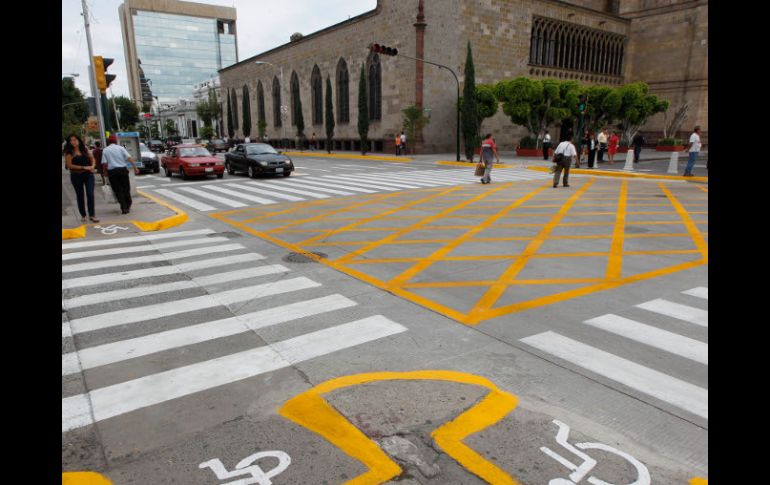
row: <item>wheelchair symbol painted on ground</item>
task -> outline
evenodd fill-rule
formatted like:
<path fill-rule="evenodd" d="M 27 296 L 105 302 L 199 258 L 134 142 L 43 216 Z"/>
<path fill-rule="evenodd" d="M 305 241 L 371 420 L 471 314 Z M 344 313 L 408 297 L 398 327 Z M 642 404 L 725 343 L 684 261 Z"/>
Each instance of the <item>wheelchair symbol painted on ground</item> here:
<path fill-rule="evenodd" d="M 112 235 L 116 234 L 119 230 L 127 230 L 128 228 L 129 227 L 118 226 L 113 224 L 106 227 L 104 227 L 97 225 L 93 227 L 96 229 L 101 229 L 102 234 L 105 235 Z"/>
<path fill-rule="evenodd" d="M 622 485 L 650 485 L 651 481 L 649 472 L 646 466 L 630 455 L 607 445 L 600 443 L 592 442 L 576 443 L 574 446 L 568 442 L 570 427 L 558 420 L 551 421 L 559 427 L 555 440 L 559 445 L 582 460 L 581 465 L 576 465 L 557 453 L 544 446 L 540 450 L 570 470 L 569 479 L 557 478 L 550 480 L 548 485 L 577 485 L 587 476 L 598 462 L 582 451 L 596 449 L 615 454 L 626 460 L 636 469 L 637 479 L 631 483 Z M 620 485 L 601 480 L 593 476 L 589 476 L 585 482 L 594 485 Z"/>
<path fill-rule="evenodd" d="M 227 471 L 220 459 L 216 458 L 204 462 L 199 465 L 200 469 L 210 468 L 219 480 L 225 480 L 248 475 L 250 476 L 232 481 L 226 482 L 219 485 L 249 485 L 253 484 L 266 485 L 272 485 L 271 478 L 283 472 L 290 465 L 291 461 L 290 456 L 284 451 L 268 451 L 258 452 L 248 456 L 236 464 L 235 469 L 231 471 Z M 262 458 L 278 458 L 278 464 L 268 471 L 264 471 L 256 462 Z"/>

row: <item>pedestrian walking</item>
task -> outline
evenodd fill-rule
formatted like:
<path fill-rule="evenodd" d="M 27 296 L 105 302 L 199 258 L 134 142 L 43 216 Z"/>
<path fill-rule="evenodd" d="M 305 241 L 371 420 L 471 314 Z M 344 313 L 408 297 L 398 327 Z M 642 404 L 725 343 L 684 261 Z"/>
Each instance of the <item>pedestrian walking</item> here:
<path fill-rule="evenodd" d="M 400 135 L 401 147 L 402 153 L 406 154 L 407 152 L 407 137 L 403 130 Z"/>
<path fill-rule="evenodd" d="M 126 214 L 130 212 L 132 201 L 130 190 L 130 182 L 128 170 L 128 164 L 132 165 L 137 175 L 139 174 L 139 170 L 134 159 L 130 155 L 128 151 L 122 146 L 117 143 L 117 137 L 114 135 L 110 135 L 107 146 L 102 152 L 103 164 L 107 164 L 107 171 L 110 184 L 121 207 L 122 214 Z"/>
<path fill-rule="evenodd" d="M 598 147 L 598 143 L 596 139 L 596 135 L 590 130 L 588 130 L 586 138 L 583 140 L 584 150 L 587 156 L 587 160 L 588 168 L 595 169 L 595 160 Z"/>
<path fill-rule="evenodd" d="M 608 137 L 606 129 L 603 128 L 597 136 L 597 140 L 599 145 L 598 150 L 598 163 L 604 163 L 603 156 L 607 149 L 608 145 Z"/>
<path fill-rule="evenodd" d="M 634 148 L 634 163 L 639 163 L 641 150 L 644 144 L 646 144 L 646 139 L 641 133 L 637 133 L 634 137 L 632 141 Z"/>
<path fill-rule="evenodd" d="M 396 134 L 394 142 L 396 151 L 396 156 L 400 156 L 401 152 L 401 138 L 399 134 Z"/>
<path fill-rule="evenodd" d="M 700 130 L 700 126 L 694 126 L 693 132 L 690 136 L 687 148 L 686 149 L 688 152 L 688 160 L 684 175 L 685 176 L 693 176 L 692 170 L 697 159 L 701 147 Z"/>
<path fill-rule="evenodd" d="M 568 181 L 569 171 L 572 162 L 577 159 L 577 152 L 575 147 L 572 142 L 572 135 L 568 134 L 566 139 L 559 144 L 555 151 L 553 161 L 556 165 L 554 173 L 553 188 L 557 188 L 562 171 L 564 171 L 563 182 L 563 187 L 569 187 Z"/>
<path fill-rule="evenodd" d="M 105 172 L 103 168 L 102 161 L 102 154 L 103 148 L 100 141 L 96 141 L 94 150 L 92 151 L 94 158 L 96 162 L 96 170 L 99 174 L 101 178 L 102 185 L 106 185 L 105 176 Z"/>
<path fill-rule="evenodd" d="M 81 139 L 77 135 L 73 134 L 68 137 L 63 150 L 66 168 L 70 171 L 70 179 L 76 193 L 78 209 L 81 216 L 81 221 L 86 223 L 86 206 L 89 218 L 93 222 L 99 222 L 95 215 L 94 192 L 94 173 L 96 165 L 96 161 L 92 153 L 90 153 Z"/>
<path fill-rule="evenodd" d="M 311 136 L 310 144 L 310 148 L 314 150 L 317 150 L 317 146 L 316 135 L 314 131 Z"/>
<path fill-rule="evenodd" d="M 480 182 L 483 184 L 487 184 L 491 183 L 491 177 L 490 177 L 493 166 L 493 156 L 499 164 L 499 157 L 496 145 L 491 134 L 487 134 L 481 144 L 481 157 L 485 166 L 485 170 Z"/>
<path fill-rule="evenodd" d="M 548 160 L 549 156 L 549 151 L 551 148 L 551 137 L 548 131 L 545 131 L 545 133 L 543 137 L 543 160 Z"/>
<path fill-rule="evenodd" d="M 618 148 L 619 138 L 613 130 L 610 134 L 608 145 L 608 160 L 610 165 L 614 164 L 614 156 Z"/>

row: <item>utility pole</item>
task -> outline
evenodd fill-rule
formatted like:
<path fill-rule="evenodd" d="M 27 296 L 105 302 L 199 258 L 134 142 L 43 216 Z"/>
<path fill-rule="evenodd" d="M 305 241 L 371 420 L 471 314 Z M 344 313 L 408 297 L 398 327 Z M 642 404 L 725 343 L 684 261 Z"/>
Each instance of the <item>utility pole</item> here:
<path fill-rule="evenodd" d="M 87 5 L 85 0 L 81 0 L 86 34 L 88 47 L 90 64 L 89 75 L 92 97 L 96 100 L 101 100 L 101 97 L 96 85 L 96 69 L 93 58 L 93 50 L 88 17 L 89 17 Z M 103 147 L 106 147 L 105 128 L 104 119 L 102 109 L 101 102 L 95 102 L 98 120 L 99 124 L 100 138 Z"/>

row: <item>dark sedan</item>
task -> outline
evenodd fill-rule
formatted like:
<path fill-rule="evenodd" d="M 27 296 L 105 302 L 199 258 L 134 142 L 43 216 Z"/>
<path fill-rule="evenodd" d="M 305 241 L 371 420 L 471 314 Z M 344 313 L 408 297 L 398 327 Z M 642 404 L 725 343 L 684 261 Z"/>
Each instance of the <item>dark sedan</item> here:
<path fill-rule="evenodd" d="M 165 147 L 162 141 L 156 139 L 149 141 L 149 147 L 151 151 L 156 152 L 161 152 L 165 151 Z"/>
<path fill-rule="evenodd" d="M 246 172 L 252 179 L 259 175 L 272 174 L 288 177 L 294 169 L 293 161 L 287 156 L 276 151 L 271 145 L 262 143 L 251 143 L 247 144 L 239 144 L 231 151 L 225 154 L 225 168 L 231 176 L 237 172 Z"/>
<path fill-rule="evenodd" d="M 224 140 L 220 139 L 213 139 L 207 143 L 207 148 L 210 152 L 214 153 L 219 152 L 227 152 L 228 148 L 227 144 Z"/>

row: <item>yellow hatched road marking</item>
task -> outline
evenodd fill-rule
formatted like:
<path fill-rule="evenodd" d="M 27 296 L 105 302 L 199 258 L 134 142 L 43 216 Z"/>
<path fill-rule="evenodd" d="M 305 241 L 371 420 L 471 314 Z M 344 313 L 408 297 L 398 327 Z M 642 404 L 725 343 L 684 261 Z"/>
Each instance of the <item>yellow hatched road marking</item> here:
<path fill-rule="evenodd" d="M 627 187 L 628 183 L 625 179 L 621 185 L 620 193 L 617 205 L 616 218 L 616 222 L 610 246 L 610 254 L 605 275 L 606 278 L 612 280 L 620 278 L 622 271 L 623 249 L 625 229 Z"/>
<path fill-rule="evenodd" d="M 691 235 L 698 249 L 701 253 L 705 263 L 708 259 L 708 247 L 700 231 L 697 227 L 687 211 L 668 188 L 661 182 L 659 185 L 668 198 L 671 202 L 675 209 L 679 214 L 687 229 Z"/>

